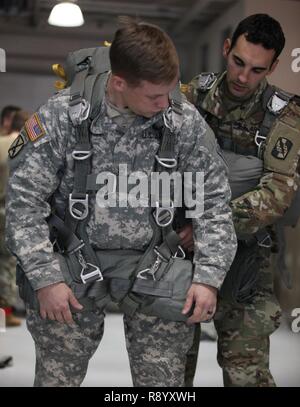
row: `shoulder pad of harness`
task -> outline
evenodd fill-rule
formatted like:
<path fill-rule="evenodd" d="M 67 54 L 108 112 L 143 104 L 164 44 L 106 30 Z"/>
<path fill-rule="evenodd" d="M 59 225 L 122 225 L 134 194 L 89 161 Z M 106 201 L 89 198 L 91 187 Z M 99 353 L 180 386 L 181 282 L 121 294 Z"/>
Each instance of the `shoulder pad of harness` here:
<path fill-rule="evenodd" d="M 200 73 L 195 79 L 195 84 L 197 89 L 202 92 L 205 92 L 211 89 L 215 83 L 218 77 L 219 76 L 215 73 L 211 72 L 203 72 L 205 73 Z"/>
<path fill-rule="evenodd" d="M 280 115 L 284 109 L 294 97 L 294 95 L 290 93 L 284 91 L 280 89 L 270 85 L 269 84 L 264 93 L 264 100 L 263 104 L 265 109 L 269 111 L 272 114 L 276 116 Z"/>

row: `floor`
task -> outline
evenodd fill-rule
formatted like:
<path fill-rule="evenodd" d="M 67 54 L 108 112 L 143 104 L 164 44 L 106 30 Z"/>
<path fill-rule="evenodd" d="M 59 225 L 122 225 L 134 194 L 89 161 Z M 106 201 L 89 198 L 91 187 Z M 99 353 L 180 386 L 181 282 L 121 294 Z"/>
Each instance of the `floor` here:
<path fill-rule="evenodd" d="M 106 320 L 106 329 L 102 343 L 90 363 L 89 370 L 85 380 L 82 386 L 121 387 L 128 387 L 132 386 L 123 332 L 122 317 L 118 314 L 108 314 Z M 0 333 L 0 354 L 13 355 L 13 366 L 0 370 L 0 387 L 25 387 L 32 386 L 34 373 L 34 349 L 31 337 L 26 328 L 24 319 L 21 327 L 7 329 L 5 333 Z M 300 387 L 300 333 L 292 333 L 286 321 L 271 338 L 271 370 L 279 387 Z M 222 386 L 222 375 L 216 361 L 216 342 L 202 341 L 195 382 L 195 386 L 206 387 L 217 387 Z"/>

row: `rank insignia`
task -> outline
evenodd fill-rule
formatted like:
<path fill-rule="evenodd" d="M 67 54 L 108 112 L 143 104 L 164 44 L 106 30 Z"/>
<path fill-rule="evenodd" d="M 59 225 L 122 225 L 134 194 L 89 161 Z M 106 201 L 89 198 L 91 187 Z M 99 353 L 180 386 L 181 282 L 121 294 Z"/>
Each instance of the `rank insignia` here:
<path fill-rule="evenodd" d="M 36 112 L 25 124 L 25 129 L 29 139 L 33 142 L 40 138 L 41 137 L 46 134 L 46 133 L 42 125 L 39 115 Z"/>
<path fill-rule="evenodd" d="M 280 137 L 277 141 L 275 146 L 272 151 L 272 156 L 278 159 L 284 160 L 287 156 L 293 145 L 293 143 L 289 140 L 283 137 Z"/>
<path fill-rule="evenodd" d="M 22 134 L 19 134 L 19 135 L 11 145 L 8 151 L 9 157 L 12 159 L 16 157 L 23 148 L 26 143 Z"/>

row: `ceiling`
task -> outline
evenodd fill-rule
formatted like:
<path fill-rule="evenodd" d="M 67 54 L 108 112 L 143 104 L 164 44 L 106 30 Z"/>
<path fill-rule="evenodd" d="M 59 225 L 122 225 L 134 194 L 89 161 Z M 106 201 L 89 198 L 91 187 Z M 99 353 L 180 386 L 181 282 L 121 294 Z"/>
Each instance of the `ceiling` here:
<path fill-rule="evenodd" d="M 105 40 L 111 41 L 117 26 L 117 16 L 122 15 L 130 15 L 158 25 L 167 31 L 177 44 L 187 45 L 206 26 L 222 14 L 239 0 L 161 0 L 157 1 L 141 0 L 111 0 L 107 1 L 97 0 L 78 0 L 77 4 L 81 7 L 85 20 L 85 25 L 75 28 L 62 28 L 50 26 L 47 22 L 50 11 L 57 1 L 53 0 L 0 0 L 0 48 L 5 48 L 7 55 L 7 70 L 11 72 L 49 73 L 50 62 L 64 60 L 66 54 L 71 50 L 100 45 Z"/>
<path fill-rule="evenodd" d="M 99 30 L 107 35 L 111 35 L 115 31 L 117 18 L 118 15 L 126 15 L 135 16 L 153 23 L 158 24 L 174 36 L 182 36 L 196 28 L 202 27 L 212 21 L 233 4 L 237 0 L 162 0 L 158 1 L 140 0 L 129 1 L 125 0 L 111 0 L 107 1 L 95 0 L 79 0 L 76 2 L 81 8 L 86 22 L 84 26 L 76 29 L 67 29 L 73 33 L 88 35 L 95 35 L 99 36 Z M 0 0 L 0 33 L 19 32 L 23 30 L 34 28 L 37 32 L 58 35 L 62 29 L 51 27 L 47 24 L 47 19 L 52 8 L 59 1 L 51 0 Z"/>

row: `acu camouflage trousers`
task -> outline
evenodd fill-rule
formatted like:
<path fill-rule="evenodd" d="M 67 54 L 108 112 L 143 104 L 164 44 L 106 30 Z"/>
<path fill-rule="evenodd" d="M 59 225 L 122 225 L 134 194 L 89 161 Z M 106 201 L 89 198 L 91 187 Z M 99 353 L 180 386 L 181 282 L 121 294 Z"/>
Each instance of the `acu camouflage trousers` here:
<path fill-rule="evenodd" d="M 89 360 L 97 349 L 103 335 L 104 327 L 104 313 L 99 310 L 94 312 L 82 312 L 72 315 L 76 325 L 72 326 L 54 321 L 41 319 L 37 311 L 27 310 L 27 326 L 35 342 L 36 354 L 36 373 L 34 385 L 40 387 L 71 387 L 80 386 L 86 374 Z M 149 316 L 136 312 L 133 317 L 124 316 L 124 322 L 126 343 L 134 386 L 183 386 L 187 352 L 191 348 L 194 334 L 194 326 L 189 326 L 181 322 L 168 322 L 156 317 Z"/>
<path fill-rule="evenodd" d="M 236 306 L 220 298 L 218 300 L 218 306 L 214 321 L 218 336 L 218 348 L 217 359 L 219 364 L 223 371 L 223 379 L 225 387 L 274 387 L 275 383 L 269 368 L 269 348 L 270 344 L 269 337 L 280 326 L 281 314 L 280 307 L 273 290 L 273 276 L 270 267 L 269 254 L 265 253 L 264 258 L 259 271 L 259 279 L 257 284 L 255 297 L 247 303 Z M 200 323 L 196 327 L 193 345 L 188 354 L 186 370 L 185 385 L 192 386 L 196 368 L 200 338 Z"/>
<path fill-rule="evenodd" d="M 9 307 L 14 305 L 16 300 L 16 289 L 17 291 L 16 282 L 16 263 L 15 258 L 11 256 L 6 247 L 5 242 L 5 213 L 4 206 L 0 206 L 0 307 Z"/>

